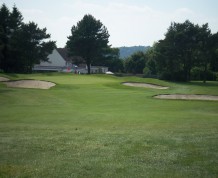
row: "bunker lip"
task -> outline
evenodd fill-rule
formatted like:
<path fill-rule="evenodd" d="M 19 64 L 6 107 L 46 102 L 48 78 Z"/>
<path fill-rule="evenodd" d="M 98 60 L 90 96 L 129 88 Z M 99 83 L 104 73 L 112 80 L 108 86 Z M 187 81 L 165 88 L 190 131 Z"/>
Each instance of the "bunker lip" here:
<path fill-rule="evenodd" d="M 211 95 L 195 94 L 161 94 L 159 95 L 152 96 L 155 98 L 160 99 L 179 100 L 201 100 L 214 101 L 218 101 L 218 95 Z"/>
<path fill-rule="evenodd" d="M 123 82 L 122 84 L 126 86 L 139 87 L 147 88 L 160 89 L 168 89 L 169 87 L 162 86 L 154 84 L 148 83 L 133 82 Z"/>
<path fill-rule="evenodd" d="M 26 79 L 28 80 L 21 80 L 11 81 L 7 81 L 3 82 L 8 86 L 6 87 L 21 88 L 29 88 L 44 89 L 49 89 L 57 84 L 51 82 L 39 80 Z"/>
<path fill-rule="evenodd" d="M 0 82 L 3 82 L 11 80 L 5 77 L 0 77 Z"/>

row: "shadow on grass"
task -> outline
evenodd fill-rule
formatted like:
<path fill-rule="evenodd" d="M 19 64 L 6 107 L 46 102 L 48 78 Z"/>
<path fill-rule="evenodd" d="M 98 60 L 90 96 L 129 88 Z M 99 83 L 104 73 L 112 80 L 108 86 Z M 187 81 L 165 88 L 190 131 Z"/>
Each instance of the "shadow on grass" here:
<path fill-rule="evenodd" d="M 15 92 L 13 90 L 6 88 L 0 88 L 0 94 L 12 92 Z"/>
<path fill-rule="evenodd" d="M 5 73 L 5 75 L 15 78 L 18 78 L 19 76 L 17 74 L 11 73 Z"/>
<path fill-rule="evenodd" d="M 45 73 L 41 73 L 39 74 L 43 74 L 47 76 L 53 76 L 61 73 L 53 72 L 47 72 Z"/>
<path fill-rule="evenodd" d="M 211 87 L 216 87 L 217 86 L 218 88 L 218 82 L 216 81 L 208 81 L 205 83 L 204 83 L 201 81 L 192 81 L 190 82 L 175 82 L 175 84 L 182 85 L 196 86 L 207 87 L 208 86 L 209 87 L 213 86 Z"/>

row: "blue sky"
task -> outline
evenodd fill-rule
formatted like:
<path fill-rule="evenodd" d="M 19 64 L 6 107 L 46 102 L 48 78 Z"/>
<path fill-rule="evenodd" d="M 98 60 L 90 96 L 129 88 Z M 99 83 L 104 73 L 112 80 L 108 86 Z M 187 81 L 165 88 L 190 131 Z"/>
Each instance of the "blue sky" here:
<path fill-rule="evenodd" d="M 50 33 L 53 40 L 57 41 L 57 47 L 64 47 L 66 43 L 67 38 L 70 34 L 71 27 L 81 20 L 85 14 L 91 14 L 101 21 L 108 29 L 110 36 L 110 44 L 114 47 L 140 45 L 151 45 L 156 41 L 163 39 L 168 27 L 169 27 L 171 22 L 183 22 L 187 19 L 196 24 L 201 25 L 205 23 L 209 23 L 209 27 L 214 34 L 218 31 L 218 0 L 60 0 L 0 0 L 0 4 L 4 3 L 11 9 L 15 3 L 23 15 L 25 22 L 34 21 L 42 28 L 46 27 L 48 33 Z"/>

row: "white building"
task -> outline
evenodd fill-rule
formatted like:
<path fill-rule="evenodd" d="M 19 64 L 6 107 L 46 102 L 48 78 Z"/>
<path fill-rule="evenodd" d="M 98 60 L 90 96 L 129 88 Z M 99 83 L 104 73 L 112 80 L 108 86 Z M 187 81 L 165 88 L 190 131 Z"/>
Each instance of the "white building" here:
<path fill-rule="evenodd" d="M 33 69 L 35 71 L 61 71 L 65 69 L 67 65 L 66 66 L 66 61 L 64 59 L 57 50 L 58 49 L 54 49 L 52 53 L 48 56 L 48 62 L 43 62 L 45 61 L 40 62 L 40 64 L 36 64 Z"/>
<path fill-rule="evenodd" d="M 100 66 L 91 66 L 90 71 L 90 73 L 104 73 L 108 72 L 108 67 Z"/>
<path fill-rule="evenodd" d="M 40 64 L 35 65 L 33 69 L 33 71 L 38 71 L 40 72 L 45 71 L 49 71 L 68 72 L 79 73 L 84 74 L 88 73 L 88 71 L 87 67 L 84 63 L 84 61 L 82 62 L 83 64 L 78 66 L 74 64 L 75 60 L 79 60 L 82 61 L 82 58 L 78 57 L 69 57 L 65 48 L 58 48 L 53 50 L 52 55 L 51 53 L 48 57 L 48 62 L 40 62 Z M 90 73 L 105 73 L 108 71 L 108 67 L 100 66 L 91 66 Z"/>

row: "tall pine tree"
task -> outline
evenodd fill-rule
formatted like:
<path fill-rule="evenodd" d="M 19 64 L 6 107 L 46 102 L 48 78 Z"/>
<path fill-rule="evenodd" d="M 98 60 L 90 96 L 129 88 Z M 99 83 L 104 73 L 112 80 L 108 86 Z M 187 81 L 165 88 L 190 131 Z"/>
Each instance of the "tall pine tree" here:
<path fill-rule="evenodd" d="M 88 74 L 90 74 L 90 68 L 91 64 L 100 58 L 103 58 L 107 48 L 109 47 L 108 45 L 109 39 L 108 41 L 109 35 L 109 34 L 106 28 L 100 21 L 101 20 L 97 20 L 91 15 L 85 15 L 82 20 L 77 23 L 77 25 L 72 27 L 71 31 L 72 35 L 68 37 L 67 46 L 70 55 L 73 56 L 81 56 L 86 62 L 88 69 Z"/>
<path fill-rule="evenodd" d="M 0 9 L 0 69 L 4 69 L 7 68 L 8 54 L 8 47 L 10 32 L 9 22 L 10 20 L 10 12 L 6 5 L 4 3 Z"/>
<path fill-rule="evenodd" d="M 28 73 L 32 72 L 33 65 L 40 62 L 40 61 L 44 61 L 48 60 L 47 57 L 52 51 L 56 46 L 54 41 L 48 41 L 50 35 L 46 33 L 46 28 L 40 29 L 36 23 L 32 22 L 27 24 L 23 23 L 23 19 L 22 15 L 15 5 L 11 13 L 4 3 L 0 9 L 0 58 L 1 56 L 0 63 L 0 68 L 5 72 L 11 72 Z"/>

